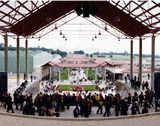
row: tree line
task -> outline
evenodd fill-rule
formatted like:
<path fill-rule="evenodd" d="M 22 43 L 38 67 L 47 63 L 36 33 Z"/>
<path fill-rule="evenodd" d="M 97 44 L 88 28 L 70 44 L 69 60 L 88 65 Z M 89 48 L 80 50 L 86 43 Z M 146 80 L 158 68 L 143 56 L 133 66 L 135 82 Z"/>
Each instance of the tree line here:
<path fill-rule="evenodd" d="M 101 56 L 110 55 L 110 56 L 117 55 L 129 56 L 130 54 L 126 51 L 118 53 L 119 52 L 111 52 L 113 51 L 108 52 L 104 52 L 100 53 L 101 52 L 95 52 L 91 54 L 88 54 L 86 53 L 82 50 L 77 50 L 79 51 L 74 51 L 73 54 L 82 55 L 86 54 L 86 56 L 93 57 L 93 55 L 96 55 L 97 57 Z M 56 50 L 46 48 L 38 46 L 39 47 L 29 47 L 28 50 L 35 51 L 39 51 L 37 50 L 44 51 L 45 51 L 52 54 L 58 54 L 62 56 L 63 57 L 64 57 L 68 54 L 67 53 L 66 51 L 62 51 L 58 49 Z M 12 51 L 16 51 L 17 49 L 17 47 L 12 47 L 10 44 L 8 47 L 8 50 Z M 148 54 L 142 54 L 142 58 L 148 58 L 152 56 Z M 4 44 L 2 43 L 0 43 L 0 50 L 3 51 L 4 51 Z M 20 47 L 21 52 L 22 51 L 25 51 L 25 48 L 24 47 Z M 155 58 L 160 58 L 160 57 L 159 55 L 155 55 Z M 139 54 L 133 54 L 133 56 L 139 56 Z"/>
<path fill-rule="evenodd" d="M 130 56 L 130 54 L 126 51 L 118 53 L 116 52 L 111 52 L 113 51 L 109 52 L 102 53 L 98 52 L 94 52 L 93 55 L 95 55 L 100 56 L 98 55 L 103 56 L 108 55 L 112 56 L 113 55 L 117 55 Z M 142 54 L 142 58 L 148 58 L 152 56 L 149 54 Z M 155 58 L 160 58 L 160 56 L 159 55 L 155 55 Z M 133 54 L 133 56 L 139 56 L 139 54 Z"/>
<path fill-rule="evenodd" d="M 60 49 L 55 50 L 51 49 L 48 49 L 43 47 L 37 46 L 39 47 L 29 47 L 28 50 L 32 51 L 36 51 L 40 50 L 41 51 L 45 51 L 52 54 L 58 54 L 62 56 L 63 57 L 65 57 L 67 54 L 67 52 L 59 50 Z M 17 49 L 17 47 L 12 47 L 10 44 L 8 47 L 9 52 L 10 51 L 16 51 Z M 4 46 L 1 42 L 0 45 L 0 51 L 4 51 Z M 20 47 L 20 51 L 25 51 L 25 48 L 24 47 Z"/>

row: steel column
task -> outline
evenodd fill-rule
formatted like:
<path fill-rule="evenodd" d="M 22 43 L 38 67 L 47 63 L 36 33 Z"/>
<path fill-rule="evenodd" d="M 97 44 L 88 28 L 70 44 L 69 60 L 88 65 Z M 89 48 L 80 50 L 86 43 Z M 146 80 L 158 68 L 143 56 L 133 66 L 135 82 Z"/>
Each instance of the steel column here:
<path fill-rule="evenodd" d="M 151 51 L 152 49 L 152 53 L 151 66 L 151 87 L 154 91 L 154 77 L 155 63 L 155 37 L 153 33 L 152 38 L 152 47 Z"/>
<path fill-rule="evenodd" d="M 95 80 L 97 80 L 97 73 L 96 75 L 97 71 L 97 68 L 95 68 Z"/>
<path fill-rule="evenodd" d="M 139 75 L 140 87 L 142 86 L 142 39 L 140 35 L 139 44 Z"/>
<path fill-rule="evenodd" d="M 19 57 L 19 36 L 17 36 L 17 86 L 19 86 L 19 73 L 20 69 L 19 71 L 19 65 L 20 64 L 19 60 L 20 62 Z"/>
<path fill-rule="evenodd" d="M 25 45 L 25 49 L 26 53 L 25 51 L 26 57 L 25 56 L 26 59 L 26 74 L 25 72 L 26 76 L 26 79 L 24 80 L 28 80 L 28 40 L 26 38 Z"/>
<path fill-rule="evenodd" d="M 86 72 L 87 78 L 86 78 L 88 81 L 88 69 L 87 67 Z"/>
<path fill-rule="evenodd" d="M 50 67 L 50 79 L 51 81 L 51 76 L 52 72 L 51 65 Z"/>
<path fill-rule="evenodd" d="M 4 51 L 5 55 L 5 63 L 4 61 L 5 65 L 4 63 L 5 68 L 5 72 L 8 72 L 8 37 L 7 32 L 4 37 L 5 47 Z"/>
<path fill-rule="evenodd" d="M 69 80 L 69 67 L 68 69 L 68 82 Z"/>
<path fill-rule="evenodd" d="M 59 82 L 61 77 L 61 71 L 59 67 Z"/>
<path fill-rule="evenodd" d="M 130 51 L 130 79 L 133 79 L 133 40 L 131 40 L 131 44 L 130 49 L 131 53 Z"/>

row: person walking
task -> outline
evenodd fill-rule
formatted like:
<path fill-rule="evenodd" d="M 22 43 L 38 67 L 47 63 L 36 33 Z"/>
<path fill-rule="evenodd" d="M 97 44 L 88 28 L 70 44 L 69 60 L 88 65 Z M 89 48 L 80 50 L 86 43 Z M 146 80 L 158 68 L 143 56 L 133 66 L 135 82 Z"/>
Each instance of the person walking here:
<path fill-rule="evenodd" d="M 103 108 L 103 100 L 99 100 L 98 103 L 98 107 L 97 114 L 98 114 L 100 110 L 101 114 L 103 114 L 102 110 L 103 112 L 102 106 Z"/>

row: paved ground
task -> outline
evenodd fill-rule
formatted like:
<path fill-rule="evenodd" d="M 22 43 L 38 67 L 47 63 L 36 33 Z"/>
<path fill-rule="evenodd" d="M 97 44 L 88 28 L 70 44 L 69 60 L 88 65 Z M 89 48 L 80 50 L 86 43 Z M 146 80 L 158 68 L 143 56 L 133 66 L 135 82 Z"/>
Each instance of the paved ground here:
<path fill-rule="evenodd" d="M 55 126 L 53 125 L 60 126 L 107 126 L 105 125 L 110 126 L 159 126 L 160 122 L 160 115 L 146 116 L 137 118 L 133 118 L 117 119 L 112 120 L 114 119 L 103 120 L 95 121 L 96 120 L 87 121 L 87 119 L 82 121 L 77 121 L 73 120 L 69 121 L 55 120 L 42 119 L 44 118 L 39 119 L 27 118 L 17 117 L 4 115 L 0 115 L 0 125 L 3 126 Z"/>

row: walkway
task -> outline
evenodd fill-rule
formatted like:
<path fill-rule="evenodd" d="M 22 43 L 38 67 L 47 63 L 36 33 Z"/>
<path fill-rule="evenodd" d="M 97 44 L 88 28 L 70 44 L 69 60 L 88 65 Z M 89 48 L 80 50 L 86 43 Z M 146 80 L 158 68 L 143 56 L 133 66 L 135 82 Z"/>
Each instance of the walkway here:
<path fill-rule="evenodd" d="M 33 118 L 27 118 L 19 117 L 4 115 L 0 115 L 0 125 L 3 126 L 50 126 L 54 125 L 59 126 L 93 126 L 106 126 L 104 125 L 111 126 L 159 126 L 160 122 L 159 117 L 160 119 L 160 115 L 154 115 L 141 117 L 135 118 L 113 119 L 109 117 L 107 120 L 100 120 L 98 121 L 93 119 L 90 121 L 86 120 L 88 119 L 81 121 L 77 121 L 73 120 L 69 121 L 70 120 L 66 121 L 49 119 L 43 119 L 43 117 L 39 119 Z"/>

